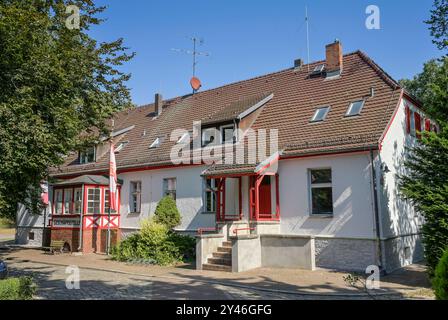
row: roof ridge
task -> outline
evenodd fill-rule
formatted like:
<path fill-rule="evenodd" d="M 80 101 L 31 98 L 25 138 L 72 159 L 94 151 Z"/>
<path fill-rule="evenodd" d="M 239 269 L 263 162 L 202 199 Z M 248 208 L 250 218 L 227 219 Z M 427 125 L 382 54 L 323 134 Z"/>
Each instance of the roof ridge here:
<path fill-rule="evenodd" d="M 383 81 L 385 81 L 393 90 L 402 89 L 399 83 L 391 76 L 381 67 L 371 58 L 365 53 L 361 50 L 357 50 L 356 53 L 381 77 Z"/>
<path fill-rule="evenodd" d="M 228 87 L 238 85 L 242 83 L 251 81 L 263 78 L 272 76 L 294 70 L 294 67 L 288 67 L 290 68 L 283 69 L 265 74 L 256 76 L 246 79 L 233 82 L 226 84 L 213 88 L 198 92 L 194 95 L 182 95 L 171 98 L 164 102 L 172 102 L 178 99 L 182 99 L 188 97 L 192 97 L 202 95 L 206 93 L 211 91 L 218 90 Z M 327 61 L 324 59 L 319 60 L 315 61 L 303 65 L 302 68 Z M 359 50 L 357 50 L 344 54 L 343 57 L 346 57 L 357 54 L 362 52 Z M 144 107 L 148 107 L 154 105 L 154 103 L 146 104 L 138 106 L 137 108 Z"/>

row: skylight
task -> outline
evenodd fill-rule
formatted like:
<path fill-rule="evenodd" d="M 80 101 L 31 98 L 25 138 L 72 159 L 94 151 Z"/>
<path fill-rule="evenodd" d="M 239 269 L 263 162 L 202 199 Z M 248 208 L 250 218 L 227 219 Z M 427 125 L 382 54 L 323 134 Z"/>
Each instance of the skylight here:
<path fill-rule="evenodd" d="M 328 106 L 324 107 L 322 107 L 317 109 L 312 119 L 311 118 L 311 122 L 317 122 L 324 121 L 326 117 L 330 110 L 330 107 Z"/>
<path fill-rule="evenodd" d="M 128 141 L 124 141 L 126 142 L 122 142 L 115 148 L 114 152 L 115 150 L 115 153 L 119 153 L 128 143 Z"/>
<path fill-rule="evenodd" d="M 177 141 L 177 144 L 186 143 L 190 140 L 190 134 L 188 133 L 184 133 L 181 138 Z"/>
<path fill-rule="evenodd" d="M 314 69 L 312 73 L 315 74 L 319 74 L 323 72 L 325 67 L 325 65 L 323 64 L 319 65 L 317 65 Z"/>
<path fill-rule="evenodd" d="M 351 103 L 348 109 L 346 116 L 355 116 L 360 114 L 364 105 L 364 100 L 360 100 Z"/>
<path fill-rule="evenodd" d="M 156 148 L 160 146 L 160 138 L 156 138 L 152 144 L 151 143 L 150 149 Z"/>

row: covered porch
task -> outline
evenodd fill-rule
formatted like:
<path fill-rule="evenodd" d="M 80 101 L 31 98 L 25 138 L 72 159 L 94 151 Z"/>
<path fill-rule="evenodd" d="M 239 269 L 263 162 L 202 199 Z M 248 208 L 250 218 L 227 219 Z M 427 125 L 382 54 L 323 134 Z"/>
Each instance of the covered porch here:
<path fill-rule="evenodd" d="M 50 184 L 52 195 L 50 198 L 51 206 L 51 214 L 49 222 L 52 241 L 64 241 L 67 249 L 73 252 L 94 253 L 105 253 L 107 249 L 108 237 L 108 230 L 110 227 L 110 241 L 111 245 L 115 245 L 119 241 L 120 211 L 109 210 L 109 181 L 108 177 L 92 175 L 85 175 L 70 179 L 57 181 Z M 120 207 L 120 187 L 123 181 L 119 181 L 118 190 L 118 207 Z"/>

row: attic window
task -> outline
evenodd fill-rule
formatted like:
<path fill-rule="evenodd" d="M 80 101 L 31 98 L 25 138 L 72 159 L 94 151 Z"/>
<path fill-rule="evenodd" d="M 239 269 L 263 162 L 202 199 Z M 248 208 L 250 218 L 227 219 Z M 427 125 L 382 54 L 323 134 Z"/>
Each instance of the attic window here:
<path fill-rule="evenodd" d="M 160 138 L 156 138 L 152 144 L 151 144 L 149 148 L 151 149 L 159 147 L 161 142 L 160 143 Z"/>
<path fill-rule="evenodd" d="M 79 163 L 82 164 L 86 164 L 95 162 L 96 156 L 96 149 L 95 147 L 91 147 L 83 151 L 82 150 L 79 154 Z"/>
<path fill-rule="evenodd" d="M 330 107 L 328 106 L 324 107 L 322 107 L 316 110 L 316 111 L 312 119 L 311 118 L 311 122 L 319 122 L 324 121 L 328 114 L 330 110 Z"/>
<path fill-rule="evenodd" d="M 114 149 L 115 153 L 118 153 L 123 150 L 123 149 L 128 143 L 128 141 L 124 141 L 126 142 L 122 142 L 119 144 L 118 145 L 115 149 L 115 151 Z"/>
<path fill-rule="evenodd" d="M 319 65 L 317 65 L 312 72 L 312 74 L 320 74 L 324 71 L 325 65 L 323 64 Z"/>
<path fill-rule="evenodd" d="M 177 144 L 181 144 L 186 143 L 190 140 L 190 134 L 187 132 L 183 134 L 181 138 L 177 141 Z"/>
<path fill-rule="evenodd" d="M 348 109 L 346 116 L 355 116 L 360 114 L 364 105 L 365 101 L 364 100 L 360 100 L 351 103 Z"/>

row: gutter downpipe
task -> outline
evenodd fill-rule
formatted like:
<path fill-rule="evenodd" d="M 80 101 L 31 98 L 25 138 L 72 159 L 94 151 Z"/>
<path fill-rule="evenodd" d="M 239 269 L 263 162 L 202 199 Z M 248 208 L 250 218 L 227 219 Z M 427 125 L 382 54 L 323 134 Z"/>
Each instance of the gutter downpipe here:
<path fill-rule="evenodd" d="M 85 186 L 86 185 L 82 184 L 81 189 L 82 190 L 81 195 L 82 193 L 81 202 L 81 208 L 80 221 L 79 242 L 79 246 L 78 251 L 81 252 L 82 252 L 83 248 L 83 216 L 85 208 L 84 205 L 84 200 Z"/>
<path fill-rule="evenodd" d="M 381 240 L 380 217 L 378 205 L 378 195 L 377 184 L 376 171 L 374 165 L 374 156 L 373 151 L 374 150 L 370 149 L 370 157 L 371 169 L 372 179 L 374 198 L 374 205 L 375 225 L 376 237 L 378 257 L 379 267 L 381 273 L 384 271 L 383 266 L 383 256 Z"/>

